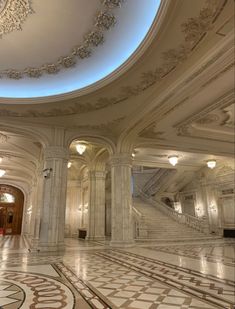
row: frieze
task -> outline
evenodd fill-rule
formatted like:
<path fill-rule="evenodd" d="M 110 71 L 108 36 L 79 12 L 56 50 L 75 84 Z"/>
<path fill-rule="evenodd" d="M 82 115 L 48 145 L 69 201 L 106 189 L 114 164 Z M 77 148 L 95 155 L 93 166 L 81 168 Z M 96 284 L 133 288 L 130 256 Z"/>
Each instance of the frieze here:
<path fill-rule="evenodd" d="M 110 131 L 115 130 L 115 129 L 120 122 L 125 119 L 125 117 L 121 117 L 119 118 L 114 120 L 107 123 L 103 123 L 95 125 L 80 125 L 76 126 L 76 128 L 90 130 Z"/>
<path fill-rule="evenodd" d="M 44 149 L 44 158 L 47 159 L 57 158 L 61 159 L 65 159 L 65 160 L 69 159 L 69 152 L 67 148 L 56 146 L 49 146 Z"/>
<path fill-rule="evenodd" d="M 111 10 L 120 7 L 124 0 L 118 0 L 114 1 L 102 1 L 102 9 L 95 17 L 93 27 L 84 37 L 83 42 L 71 48 L 70 54 L 63 57 L 59 57 L 54 63 L 44 64 L 39 67 L 31 67 L 21 70 L 17 70 L 13 68 L 0 71 L 0 78 L 6 78 L 18 80 L 26 77 L 35 78 L 39 78 L 44 74 L 56 74 L 62 70 L 60 69 L 67 69 L 75 66 L 78 58 L 81 60 L 90 57 L 92 53 L 92 48 L 96 47 L 104 43 L 104 31 L 106 31 L 113 27 L 116 23 L 116 18 Z M 0 36 L 5 33 L 13 31 L 14 29 L 21 30 L 21 24 L 27 16 L 29 14 L 33 12 L 33 11 L 28 0 L 7 0 L 7 3 L 2 13 L 0 5 Z"/>

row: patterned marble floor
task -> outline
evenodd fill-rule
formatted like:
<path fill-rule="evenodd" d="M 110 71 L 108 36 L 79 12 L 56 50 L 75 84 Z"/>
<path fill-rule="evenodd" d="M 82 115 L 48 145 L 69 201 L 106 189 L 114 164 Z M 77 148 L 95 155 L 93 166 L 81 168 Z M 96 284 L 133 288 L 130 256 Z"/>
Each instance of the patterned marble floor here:
<path fill-rule="evenodd" d="M 127 249 L 112 249 L 107 243 L 89 242 L 73 239 L 66 239 L 66 251 L 58 253 L 52 253 L 28 252 L 28 241 L 24 237 L 16 236 L 6 236 L 0 238 L 0 309 L 39 309 L 43 308 L 48 309 L 56 308 L 60 309 L 113 308 L 140 309 L 219 309 L 235 308 L 235 293 L 234 274 L 235 252 L 235 240 L 220 240 L 201 243 L 164 244 L 160 246 L 153 243 L 146 246 L 137 245 Z"/>

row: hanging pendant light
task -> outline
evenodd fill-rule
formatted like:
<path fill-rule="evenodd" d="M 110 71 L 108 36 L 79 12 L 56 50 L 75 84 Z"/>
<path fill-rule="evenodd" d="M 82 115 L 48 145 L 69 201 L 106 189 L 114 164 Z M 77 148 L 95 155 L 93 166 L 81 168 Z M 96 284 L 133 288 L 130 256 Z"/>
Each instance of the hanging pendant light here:
<path fill-rule="evenodd" d="M 212 159 L 213 160 L 208 160 L 207 163 L 208 168 L 212 169 L 215 168 L 216 164 L 216 160 Z"/>
<path fill-rule="evenodd" d="M 168 159 L 171 165 L 175 166 L 178 162 L 178 156 L 174 155 L 173 156 L 169 156 Z"/>
<path fill-rule="evenodd" d="M 85 152 L 86 148 L 86 146 L 82 144 L 77 144 L 76 147 L 77 152 L 81 155 Z"/>

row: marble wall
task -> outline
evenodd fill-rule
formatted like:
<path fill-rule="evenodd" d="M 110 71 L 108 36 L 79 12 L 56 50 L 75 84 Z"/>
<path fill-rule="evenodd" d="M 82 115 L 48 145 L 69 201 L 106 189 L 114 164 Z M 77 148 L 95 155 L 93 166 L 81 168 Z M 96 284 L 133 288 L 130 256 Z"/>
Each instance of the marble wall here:
<path fill-rule="evenodd" d="M 182 211 L 198 217 L 207 217 L 210 225 L 210 231 L 222 235 L 224 229 L 235 229 L 235 216 L 234 193 L 234 171 L 231 167 L 219 166 L 212 170 L 205 168 L 196 173 L 194 178 L 180 193 L 180 200 Z"/>

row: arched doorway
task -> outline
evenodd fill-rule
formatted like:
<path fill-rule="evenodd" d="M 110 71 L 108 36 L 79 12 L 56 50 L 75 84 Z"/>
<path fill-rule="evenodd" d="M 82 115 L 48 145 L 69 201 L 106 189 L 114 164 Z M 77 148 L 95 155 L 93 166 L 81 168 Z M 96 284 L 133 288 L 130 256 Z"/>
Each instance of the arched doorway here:
<path fill-rule="evenodd" d="M 8 235 L 14 235 L 21 234 L 22 218 L 23 212 L 24 196 L 21 190 L 12 186 L 6 185 L 0 185 L 0 229 L 3 229 L 4 233 Z"/>

